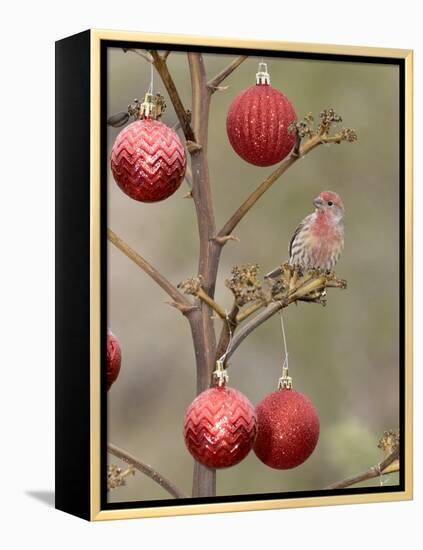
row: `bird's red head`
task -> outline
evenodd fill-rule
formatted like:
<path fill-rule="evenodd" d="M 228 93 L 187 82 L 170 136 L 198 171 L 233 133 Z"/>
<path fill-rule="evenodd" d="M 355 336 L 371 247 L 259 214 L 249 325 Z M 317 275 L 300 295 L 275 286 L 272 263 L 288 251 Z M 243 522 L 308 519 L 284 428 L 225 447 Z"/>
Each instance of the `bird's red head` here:
<path fill-rule="evenodd" d="M 342 200 L 338 194 L 334 192 L 330 191 L 323 191 L 314 199 L 313 203 L 317 210 L 327 212 L 332 212 L 338 216 L 342 218 L 344 211 L 344 206 Z"/>

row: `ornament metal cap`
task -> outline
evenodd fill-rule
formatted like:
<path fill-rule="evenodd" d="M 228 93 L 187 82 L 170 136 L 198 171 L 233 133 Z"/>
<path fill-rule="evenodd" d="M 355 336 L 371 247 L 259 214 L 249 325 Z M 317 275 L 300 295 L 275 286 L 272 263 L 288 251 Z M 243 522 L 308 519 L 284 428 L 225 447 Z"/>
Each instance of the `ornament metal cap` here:
<path fill-rule="evenodd" d="M 292 379 L 293 378 L 289 376 L 288 371 L 288 367 L 284 366 L 282 369 L 282 375 L 279 379 L 278 384 L 278 389 L 292 389 L 293 384 Z"/>
<path fill-rule="evenodd" d="M 263 62 L 260 62 L 258 67 L 258 71 L 256 74 L 256 84 L 259 85 L 270 85 L 270 75 L 267 71 L 267 64 Z"/>
<path fill-rule="evenodd" d="M 224 367 L 224 361 L 221 359 L 216 362 L 216 368 L 213 373 L 213 379 L 217 386 L 220 387 L 224 386 L 228 381 L 229 379 L 226 369 Z"/>
<path fill-rule="evenodd" d="M 138 99 L 135 99 L 133 103 L 128 106 L 128 113 L 133 116 L 135 120 L 140 120 L 148 118 L 156 120 L 159 119 L 166 108 L 164 97 L 158 92 L 155 96 L 150 92 L 146 92 L 143 103 L 140 103 Z"/>

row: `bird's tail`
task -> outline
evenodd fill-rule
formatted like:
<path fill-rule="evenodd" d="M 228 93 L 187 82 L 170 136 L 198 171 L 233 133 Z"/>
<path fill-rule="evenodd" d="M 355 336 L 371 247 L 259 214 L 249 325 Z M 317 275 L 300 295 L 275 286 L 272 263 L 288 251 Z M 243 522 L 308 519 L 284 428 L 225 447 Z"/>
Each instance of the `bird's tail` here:
<path fill-rule="evenodd" d="M 266 279 L 271 278 L 275 278 L 281 275 L 282 273 L 282 268 L 279 266 L 265 275 L 264 278 Z"/>

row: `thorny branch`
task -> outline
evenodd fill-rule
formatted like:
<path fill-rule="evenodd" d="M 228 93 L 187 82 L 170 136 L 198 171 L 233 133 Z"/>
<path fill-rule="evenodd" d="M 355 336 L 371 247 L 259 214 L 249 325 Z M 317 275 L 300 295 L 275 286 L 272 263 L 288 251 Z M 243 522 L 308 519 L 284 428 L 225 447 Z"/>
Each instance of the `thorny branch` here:
<path fill-rule="evenodd" d="M 173 79 L 168 69 L 166 60 L 167 56 L 161 56 L 157 50 L 151 50 L 150 53 L 153 59 L 153 64 L 160 75 L 171 100 L 177 116 L 181 125 L 181 128 L 187 141 L 194 143 L 196 141 L 193 130 L 190 123 L 190 115 L 184 107 Z"/>
<path fill-rule="evenodd" d="M 107 448 L 108 452 L 118 458 L 124 461 L 137 470 L 149 477 L 165 489 L 171 495 L 176 498 L 185 498 L 188 496 L 185 494 L 171 482 L 149 465 L 142 462 L 140 460 L 124 450 L 111 443 L 108 443 Z"/>
<path fill-rule="evenodd" d="M 132 48 L 123 48 L 124 53 L 128 52 L 132 52 L 146 60 L 149 63 L 153 63 L 153 58 L 150 53 L 145 50 L 138 49 Z"/>
<path fill-rule="evenodd" d="M 150 276 L 174 301 L 172 305 L 181 311 L 185 315 L 189 314 L 193 309 L 195 307 L 189 302 L 185 296 L 181 293 L 154 267 L 135 251 L 109 228 L 108 231 L 108 239 L 120 250 Z"/>
<path fill-rule="evenodd" d="M 310 271 L 304 274 L 286 264 L 282 264 L 280 276 L 262 283 L 258 278 L 259 268 L 258 264 L 248 264 L 241 266 L 233 266 L 231 277 L 224 282 L 234 295 L 234 305 L 229 314 L 213 299 L 202 289 L 202 277 L 187 279 L 178 285 L 185 293 L 195 296 L 211 307 L 224 322 L 216 355 L 218 359 L 227 350 L 225 355 L 227 359 L 231 356 L 244 339 L 259 326 L 280 310 L 294 302 L 303 301 L 326 305 L 326 289 L 331 287 L 346 289 L 346 281 L 337 278 L 334 273 L 323 273 L 316 270 Z M 241 323 L 262 308 L 266 308 L 250 321 L 242 326 L 234 336 L 235 331 Z M 231 342 L 228 341 L 231 334 L 233 336 Z"/>
<path fill-rule="evenodd" d="M 216 230 L 215 216 L 213 204 L 207 155 L 209 113 L 211 95 L 207 87 L 206 72 L 203 55 L 189 51 L 187 55 L 191 79 L 192 109 L 192 127 L 200 148 L 188 149 L 191 155 L 192 181 L 192 197 L 196 212 L 199 242 L 198 276 L 202 278 L 202 285 L 206 293 L 213 301 L 219 261 L 219 249 L 212 240 Z M 214 365 L 214 360 L 216 345 L 216 338 L 212 316 L 212 309 L 209 304 L 197 299 L 200 311 L 191 321 L 191 328 L 196 359 L 197 394 L 209 387 Z M 216 495 L 216 471 L 205 467 L 196 461 L 194 465 L 193 484 L 192 492 L 193 496 Z"/>
<path fill-rule="evenodd" d="M 220 84 L 244 61 L 249 57 L 247 56 L 240 56 L 235 59 L 226 67 L 212 79 L 207 83 L 207 87 L 212 94 L 220 89 Z"/>
<path fill-rule="evenodd" d="M 226 314 L 225 310 L 210 297 L 204 290 L 201 285 L 202 283 L 202 276 L 191 278 L 183 281 L 177 285 L 185 294 L 194 296 L 198 298 L 211 307 L 218 316 L 223 319 L 226 319 Z"/>
<path fill-rule="evenodd" d="M 385 454 L 385 458 L 380 462 L 361 473 L 346 479 L 333 483 L 325 488 L 329 490 L 345 488 L 367 480 L 400 471 L 400 464 L 399 460 L 400 450 L 399 431 L 387 431 L 379 442 L 378 447 L 384 450 Z"/>

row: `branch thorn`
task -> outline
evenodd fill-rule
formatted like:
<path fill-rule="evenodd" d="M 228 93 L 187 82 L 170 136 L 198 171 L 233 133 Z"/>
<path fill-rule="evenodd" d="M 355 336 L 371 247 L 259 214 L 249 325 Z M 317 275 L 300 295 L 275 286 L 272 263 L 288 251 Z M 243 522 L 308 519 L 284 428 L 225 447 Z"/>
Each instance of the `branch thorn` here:
<path fill-rule="evenodd" d="M 220 245 L 222 246 L 226 244 L 229 241 L 233 241 L 240 242 L 240 238 L 236 236 L 231 234 L 230 235 L 220 236 L 216 236 L 212 238 L 212 239 Z"/>
<path fill-rule="evenodd" d="M 208 87 L 208 88 L 214 92 L 217 91 L 227 91 L 225 90 L 229 89 L 229 85 L 221 86 L 213 86 L 209 84 Z"/>
<path fill-rule="evenodd" d="M 165 303 L 177 309 L 185 316 L 189 315 L 193 311 L 197 310 L 197 306 L 193 305 L 188 305 L 184 304 L 174 301 L 167 301 Z"/>
<path fill-rule="evenodd" d="M 192 154 L 198 152 L 202 149 L 201 145 L 196 142 L 190 140 L 186 140 L 186 145 L 188 152 Z"/>

